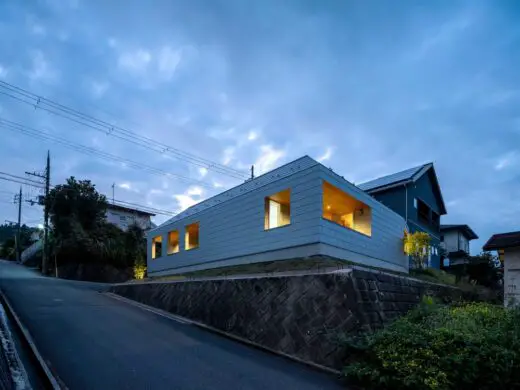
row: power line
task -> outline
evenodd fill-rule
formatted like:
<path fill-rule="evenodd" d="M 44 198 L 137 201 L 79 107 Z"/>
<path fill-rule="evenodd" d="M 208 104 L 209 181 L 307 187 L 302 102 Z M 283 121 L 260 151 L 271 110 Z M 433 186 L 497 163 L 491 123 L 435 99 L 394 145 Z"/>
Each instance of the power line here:
<path fill-rule="evenodd" d="M 211 185 L 185 176 L 173 173 L 141 163 L 122 157 L 111 154 L 92 147 L 86 146 L 69 141 L 63 138 L 51 135 L 44 132 L 0 117 L 0 127 L 13 131 L 19 132 L 31 137 L 60 144 L 72 150 L 74 150 L 87 155 L 95 155 L 109 161 L 115 161 L 123 163 L 132 168 L 146 171 L 153 174 L 179 179 L 187 182 L 208 188 L 213 188 Z"/>
<path fill-rule="evenodd" d="M 124 207 L 135 206 L 140 208 L 135 210 L 149 212 L 153 214 L 157 214 L 171 216 L 175 215 L 176 213 L 166 210 L 156 208 L 149 206 L 132 203 L 115 199 L 115 204 L 119 204 Z M 42 189 L 44 188 L 44 184 L 33 181 L 28 183 L 23 180 L 31 180 L 15 175 L 7 174 L 0 172 L 0 180 L 10 181 L 11 182 L 31 186 Z M 8 177 L 2 177 L 1 175 L 5 175 Z M 51 186 L 51 188 L 55 188 L 57 186 Z"/>
<path fill-rule="evenodd" d="M 36 109 L 40 109 L 82 125 L 120 139 L 159 153 L 168 153 L 179 159 L 198 166 L 238 179 L 248 179 L 248 173 L 227 166 L 192 154 L 173 147 L 114 124 L 99 119 L 38 95 L 9 83 L 0 80 L 0 88 L 4 88 L 0 93 L 13 99 L 32 106 Z"/>

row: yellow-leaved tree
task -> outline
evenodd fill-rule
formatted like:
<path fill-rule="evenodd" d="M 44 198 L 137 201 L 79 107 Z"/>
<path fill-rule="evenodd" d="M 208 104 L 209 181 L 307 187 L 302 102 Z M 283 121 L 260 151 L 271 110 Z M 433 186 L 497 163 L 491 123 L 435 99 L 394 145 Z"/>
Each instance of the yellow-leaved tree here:
<path fill-rule="evenodd" d="M 423 269 L 427 267 L 427 262 L 428 256 L 430 249 L 430 243 L 431 239 L 428 233 L 421 232 L 409 233 L 405 231 L 404 240 L 404 252 L 411 257 L 413 267 L 417 269 Z"/>

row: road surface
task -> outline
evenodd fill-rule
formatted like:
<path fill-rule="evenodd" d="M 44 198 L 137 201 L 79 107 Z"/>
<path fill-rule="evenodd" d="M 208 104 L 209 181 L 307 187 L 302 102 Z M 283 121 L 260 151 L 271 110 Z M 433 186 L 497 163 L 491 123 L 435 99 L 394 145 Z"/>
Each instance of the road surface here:
<path fill-rule="evenodd" d="M 338 389 L 342 388 L 333 377 L 288 360 L 249 347 L 191 325 L 177 322 L 101 294 L 107 287 L 102 284 L 70 281 L 43 277 L 25 267 L 0 260 L 0 287 L 31 334 L 41 354 L 64 384 L 70 389 L 261 389 L 305 390 L 309 389 Z"/>

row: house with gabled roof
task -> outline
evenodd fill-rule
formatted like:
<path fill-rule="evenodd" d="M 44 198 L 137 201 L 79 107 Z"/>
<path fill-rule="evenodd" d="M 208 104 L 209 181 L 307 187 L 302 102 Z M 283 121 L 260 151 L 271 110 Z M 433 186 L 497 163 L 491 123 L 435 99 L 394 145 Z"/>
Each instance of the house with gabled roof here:
<path fill-rule="evenodd" d="M 408 272 L 408 259 L 403 250 L 403 232 L 407 228 L 404 218 L 336 173 L 307 156 L 298 159 L 201 202 L 185 210 L 151 231 L 147 235 L 148 248 L 147 263 L 149 276 L 160 276 L 234 265 L 292 259 L 308 259 L 314 256 L 325 256 L 361 264 L 398 271 Z"/>
<path fill-rule="evenodd" d="M 428 262 L 430 267 L 439 268 L 441 256 L 440 247 L 440 217 L 447 213 L 440 186 L 433 163 L 425 164 L 360 184 L 358 187 L 366 192 L 404 218 L 411 232 L 419 231 L 428 233 L 431 238 L 431 251 Z"/>

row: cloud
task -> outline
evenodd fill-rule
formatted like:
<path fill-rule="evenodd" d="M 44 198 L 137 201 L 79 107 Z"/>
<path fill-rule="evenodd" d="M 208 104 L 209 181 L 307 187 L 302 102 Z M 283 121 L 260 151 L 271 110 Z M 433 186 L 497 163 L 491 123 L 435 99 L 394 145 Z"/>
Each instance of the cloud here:
<path fill-rule="evenodd" d="M 198 171 L 201 177 L 203 178 L 207 175 L 208 171 L 208 169 L 203 167 L 199 167 L 201 168 L 198 168 Z"/>
<path fill-rule="evenodd" d="M 216 188 L 224 188 L 224 185 L 222 183 L 215 181 L 213 181 L 213 187 Z"/>
<path fill-rule="evenodd" d="M 109 87 L 109 83 L 107 82 L 103 82 L 93 81 L 90 85 L 90 90 L 93 97 L 97 99 L 102 97 L 108 89 Z"/>
<path fill-rule="evenodd" d="M 194 196 L 198 196 L 200 197 L 203 193 L 204 191 L 201 187 L 197 186 L 191 186 L 187 189 L 186 193 L 187 195 Z"/>
<path fill-rule="evenodd" d="M 7 77 L 7 73 L 8 73 L 7 69 L 0 64 L 0 79 L 5 79 Z"/>
<path fill-rule="evenodd" d="M 235 156 L 235 147 L 230 146 L 226 148 L 225 147 L 223 154 L 222 160 L 222 164 L 227 165 L 228 165 L 234 160 Z"/>
<path fill-rule="evenodd" d="M 128 190 L 131 190 L 132 188 L 130 183 L 123 183 L 116 185 L 120 188 Z"/>
<path fill-rule="evenodd" d="M 182 55 L 182 50 L 174 50 L 168 46 L 164 46 L 160 51 L 158 57 L 158 69 L 167 80 L 171 79 L 181 61 Z"/>
<path fill-rule="evenodd" d="M 152 56 L 150 52 L 146 50 L 142 49 L 139 49 L 131 51 L 125 51 L 121 53 L 119 57 L 118 62 L 119 67 L 129 72 L 134 73 L 144 72 L 152 61 Z"/>
<path fill-rule="evenodd" d="M 494 169 L 498 171 L 502 170 L 510 166 L 514 163 L 516 162 L 517 158 L 518 157 L 516 152 L 512 151 L 507 153 L 499 158 L 497 160 L 496 164 L 494 165 Z"/>
<path fill-rule="evenodd" d="M 327 147 L 326 150 L 323 155 L 322 155 L 316 159 L 320 162 L 323 162 L 328 160 L 332 157 L 333 151 L 334 149 L 331 147 Z"/>
<path fill-rule="evenodd" d="M 51 82 L 56 81 L 57 77 L 57 71 L 51 66 L 43 52 L 40 50 L 35 50 L 31 55 L 31 68 L 28 73 L 29 78 L 33 81 L 38 81 Z"/>
<path fill-rule="evenodd" d="M 259 135 L 258 134 L 255 130 L 250 130 L 248 134 L 248 137 L 247 137 L 249 141 L 253 141 L 257 139 Z"/>
<path fill-rule="evenodd" d="M 260 148 L 261 155 L 257 159 L 254 164 L 255 170 L 259 175 L 273 169 L 277 165 L 278 161 L 284 157 L 286 153 L 284 149 L 277 149 L 271 145 L 261 145 Z"/>

